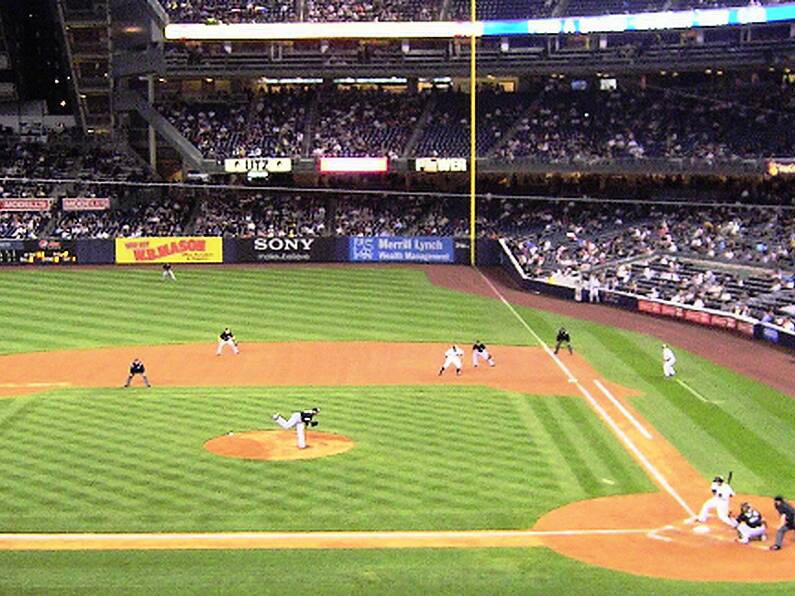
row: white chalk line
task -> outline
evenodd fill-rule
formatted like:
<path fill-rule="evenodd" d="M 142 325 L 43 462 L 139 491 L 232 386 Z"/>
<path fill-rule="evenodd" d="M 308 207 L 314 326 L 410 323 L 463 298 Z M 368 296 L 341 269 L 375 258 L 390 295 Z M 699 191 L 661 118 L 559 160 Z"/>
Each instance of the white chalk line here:
<path fill-rule="evenodd" d="M 636 528 L 622 529 L 530 530 L 414 531 L 372 532 L 269 532 L 199 533 L 52 533 L 0 534 L 0 543 L 61 541 L 78 542 L 89 542 L 106 541 L 110 542 L 129 541 L 155 542 L 170 541 L 209 541 L 270 540 L 276 541 L 358 540 L 424 539 L 429 540 L 467 538 L 501 538 L 587 536 L 602 535 L 609 536 L 647 534 L 658 530 L 647 528 Z"/>
<path fill-rule="evenodd" d="M 713 404 L 724 403 L 721 401 L 709 400 L 690 386 L 690 385 L 680 379 L 676 379 L 677 383 L 688 391 L 697 398 L 703 402 Z"/>
<path fill-rule="evenodd" d="M 28 383 L 0 383 L 0 388 L 32 388 L 55 387 L 64 387 L 71 386 L 71 383 L 65 382 L 30 382 Z"/>
<path fill-rule="evenodd" d="M 651 440 L 654 438 L 649 431 L 644 427 L 608 389 L 599 379 L 594 379 L 594 382 L 601 391 L 614 405 L 635 427 L 646 439 Z"/>
<path fill-rule="evenodd" d="M 631 439 L 618 425 L 609 414 L 580 382 L 576 380 L 569 369 L 560 359 L 543 341 L 540 337 L 524 320 L 490 280 L 478 269 L 478 268 L 474 268 L 486 282 L 495 294 L 544 349 L 547 354 L 555 361 L 558 366 L 567 376 L 570 382 L 574 382 L 580 391 L 613 431 L 649 472 L 659 485 L 670 494 L 691 517 L 695 517 L 696 514 L 667 480 L 639 449 Z"/>

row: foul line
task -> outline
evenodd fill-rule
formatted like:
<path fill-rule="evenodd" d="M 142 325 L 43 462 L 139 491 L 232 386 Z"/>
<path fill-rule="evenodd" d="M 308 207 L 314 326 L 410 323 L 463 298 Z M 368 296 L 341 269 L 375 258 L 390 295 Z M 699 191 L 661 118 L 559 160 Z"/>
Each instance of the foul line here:
<path fill-rule="evenodd" d="M 256 540 L 305 540 L 309 541 L 321 539 L 355 540 L 364 539 L 382 540 L 401 539 L 422 539 L 489 538 L 581 536 L 648 534 L 661 528 L 631 528 L 629 529 L 583 529 L 561 530 L 523 530 L 401 531 L 373 532 L 369 531 L 327 532 L 250 532 L 214 533 L 52 533 L 0 534 L 0 542 L 46 541 L 65 540 L 78 542 L 113 541 L 126 541 L 135 540 L 156 542 L 173 540 L 190 541 L 213 540 L 217 541 Z"/>
<path fill-rule="evenodd" d="M 0 388 L 32 388 L 55 387 L 66 387 L 72 385 L 67 382 L 30 382 L 28 383 L 0 383 Z"/>
<path fill-rule="evenodd" d="M 705 403 L 715 403 L 710 400 L 706 398 L 687 384 L 687 383 L 679 379 L 676 379 L 677 383 L 688 391 L 701 401 Z"/>
<path fill-rule="evenodd" d="M 618 425 L 609 414 L 596 400 L 587 389 L 574 377 L 569 369 L 530 326 L 524 320 L 491 281 L 476 266 L 475 269 L 486 282 L 495 294 L 525 328 L 536 340 L 564 373 L 570 382 L 574 383 L 591 405 L 619 438 L 623 441 L 625 445 L 636 457 L 658 483 L 663 488 L 675 499 L 692 518 L 697 515 L 659 471 L 640 450 L 630 438 Z"/>
<path fill-rule="evenodd" d="M 626 408 L 607 388 L 598 378 L 593 381 L 602 392 L 615 406 L 636 428 L 647 440 L 652 440 L 652 436 L 649 432 Z"/>

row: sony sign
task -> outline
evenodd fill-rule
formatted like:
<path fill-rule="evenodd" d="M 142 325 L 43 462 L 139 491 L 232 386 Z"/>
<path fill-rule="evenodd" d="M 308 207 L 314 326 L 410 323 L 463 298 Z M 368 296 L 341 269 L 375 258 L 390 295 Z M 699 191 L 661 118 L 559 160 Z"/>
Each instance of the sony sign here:
<path fill-rule="evenodd" d="M 254 241 L 254 248 L 258 251 L 299 251 L 297 250 L 309 251 L 315 239 L 313 238 L 308 239 L 298 238 L 282 238 L 276 237 L 274 238 L 256 238 Z"/>
<path fill-rule="evenodd" d="M 252 260 L 256 262 L 277 262 L 282 261 L 286 262 L 307 261 L 312 260 L 312 248 L 316 240 L 315 238 L 292 238 L 272 237 L 270 238 L 257 238 L 247 241 L 253 249 Z"/>

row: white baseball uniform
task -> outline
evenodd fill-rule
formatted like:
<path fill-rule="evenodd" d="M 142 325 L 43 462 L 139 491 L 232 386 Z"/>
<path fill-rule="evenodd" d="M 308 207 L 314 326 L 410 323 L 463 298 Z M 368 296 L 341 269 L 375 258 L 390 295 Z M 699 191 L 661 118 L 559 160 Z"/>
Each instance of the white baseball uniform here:
<path fill-rule="evenodd" d="M 704 503 L 698 517 L 698 521 L 702 523 L 706 522 L 710 510 L 715 509 L 718 518 L 725 523 L 733 528 L 737 527 L 738 523 L 729 516 L 729 506 L 731 497 L 735 495 L 731 486 L 727 483 L 712 482 L 711 489 L 713 496 Z"/>
<path fill-rule="evenodd" d="M 457 345 L 454 345 L 445 352 L 445 360 L 439 372 L 440 376 L 451 364 L 455 366 L 457 374 L 460 374 L 462 367 L 461 357 L 465 354 Z"/>
<path fill-rule="evenodd" d="M 293 412 L 289 419 L 284 419 L 280 414 L 273 418 L 282 428 L 286 429 L 295 428 L 297 436 L 297 446 L 299 449 L 303 449 L 307 447 L 306 438 L 306 425 L 303 421 L 300 412 Z"/>
<path fill-rule="evenodd" d="M 674 366 L 676 363 L 676 357 L 670 347 L 666 346 L 663 349 L 663 369 L 665 377 L 671 377 L 675 376 L 676 372 Z"/>

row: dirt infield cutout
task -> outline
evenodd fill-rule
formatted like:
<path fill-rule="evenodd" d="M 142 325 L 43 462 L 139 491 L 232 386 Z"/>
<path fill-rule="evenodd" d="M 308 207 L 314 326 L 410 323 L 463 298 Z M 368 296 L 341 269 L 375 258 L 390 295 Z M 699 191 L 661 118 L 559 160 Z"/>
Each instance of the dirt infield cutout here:
<path fill-rule="evenodd" d="M 788 542 L 781 552 L 768 552 L 769 543 L 735 544 L 733 531 L 713 519 L 708 525 L 709 533 L 697 533 L 683 521 L 707 498 L 708 482 L 626 399 L 638 393 L 602 378 L 581 355 L 561 355 L 572 377 L 562 374 L 555 361 L 537 347 L 492 346 L 498 366 L 474 369 L 467 362 L 462 376 L 436 376 L 446 346 L 438 344 L 410 344 L 367 342 L 291 342 L 267 344 L 243 344 L 241 356 L 214 356 L 214 344 L 199 345 L 127 347 L 0 356 L 0 396 L 9 397 L 63 387 L 121 387 L 130 361 L 137 356 L 146 362 L 148 375 L 154 386 L 231 386 L 459 385 L 484 386 L 542 396 L 577 396 L 585 400 L 663 492 L 604 498 L 572 503 L 545 515 L 530 530 L 410 532 L 131 534 L 0 534 L 0 550 L 32 550 L 251 548 L 438 548 L 544 546 L 585 563 L 639 575 L 702 581 L 765 582 L 795 580 L 795 545 Z M 300 459 L 341 453 L 355 446 L 349 438 L 325 433 L 309 432 L 309 449 L 297 450 L 293 431 L 271 430 L 222 435 L 208 441 L 204 447 L 220 456 L 250 459 Z M 739 495 L 734 501 L 750 500 L 772 524 L 777 519 L 770 498 Z"/>
<path fill-rule="evenodd" d="M 343 435 L 312 431 L 307 431 L 307 448 L 299 449 L 296 444 L 296 432 L 287 430 L 269 430 L 267 431 L 233 432 L 211 439 L 204 444 L 205 449 L 217 455 L 230 458 L 254 460 L 282 461 L 316 459 L 344 453 L 354 447 L 354 442 Z"/>

